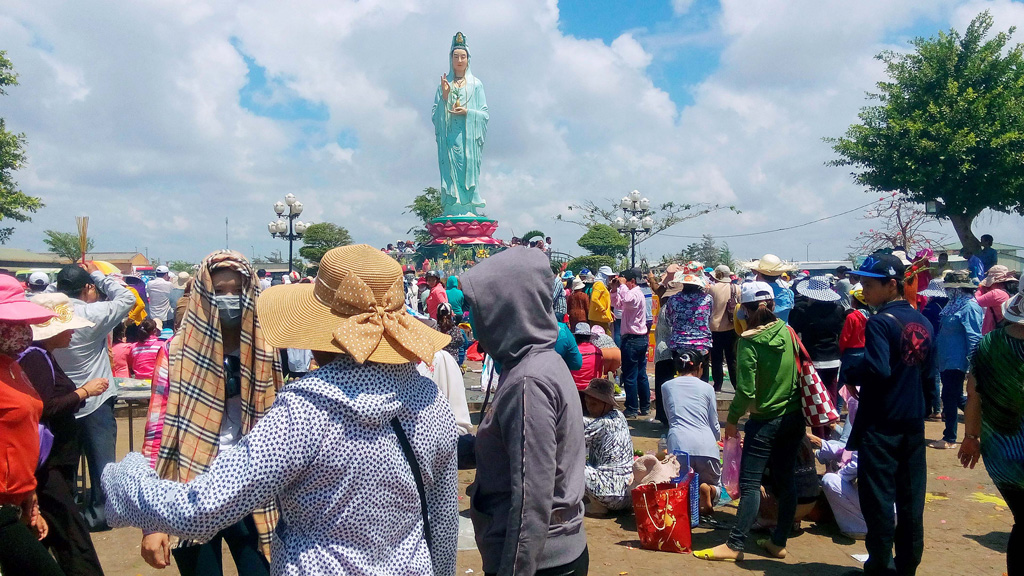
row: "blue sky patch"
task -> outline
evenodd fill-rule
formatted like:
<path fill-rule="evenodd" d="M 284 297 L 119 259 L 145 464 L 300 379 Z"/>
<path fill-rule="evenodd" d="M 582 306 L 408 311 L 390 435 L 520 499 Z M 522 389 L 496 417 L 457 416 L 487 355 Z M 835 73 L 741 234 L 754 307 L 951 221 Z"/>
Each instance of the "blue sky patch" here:
<path fill-rule="evenodd" d="M 268 76 L 266 68 L 258 64 L 255 59 L 242 50 L 240 40 L 232 37 L 231 42 L 234 48 L 243 59 L 247 67 L 247 83 L 239 91 L 239 104 L 245 109 L 257 115 L 277 120 L 294 121 L 302 120 L 323 122 L 329 119 L 329 108 L 322 102 L 315 102 L 295 95 L 288 85 L 285 76 Z"/>
<path fill-rule="evenodd" d="M 693 103 L 693 88 L 717 70 L 723 46 L 721 36 L 715 32 L 721 5 L 715 0 L 695 0 L 685 15 L 674 15 L 671 0 L 636 2 L 625 2 L 613 0 L 596 0 L 588 2 L 575 1 L 559 3 L 560 28 L 564 33 L 583 39 L 599 39 L 608 44 L 624 33 L 630 32 L 653 58 L 647 71 L 655 86 L 665 91 L 680 108 Z"/>

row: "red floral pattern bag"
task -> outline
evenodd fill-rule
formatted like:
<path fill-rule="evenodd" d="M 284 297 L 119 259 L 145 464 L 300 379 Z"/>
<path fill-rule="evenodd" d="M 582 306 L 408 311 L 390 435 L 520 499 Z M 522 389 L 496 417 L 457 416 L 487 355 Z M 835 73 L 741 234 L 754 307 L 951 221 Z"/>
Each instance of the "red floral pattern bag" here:
<path fill-rule="evenodd" d="M 671 483 L 645 484 L 633 489 L 631 493 L 638 533 L 642 549 L 655 550 L 687 554 L 691 552 L 692 542 L 689 495 L 690 485 L 690 475 L 689 474 L 678 484 Z"/>

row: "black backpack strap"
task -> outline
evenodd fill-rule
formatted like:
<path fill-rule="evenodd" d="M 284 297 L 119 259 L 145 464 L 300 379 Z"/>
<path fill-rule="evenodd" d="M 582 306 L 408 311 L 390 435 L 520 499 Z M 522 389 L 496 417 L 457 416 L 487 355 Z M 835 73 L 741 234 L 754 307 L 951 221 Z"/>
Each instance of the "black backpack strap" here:
<path fill-rule="evenodd" d="M 413 474 L 419 496 L 421 507 L 421 513 L 424 526 L 424 535 L 431 558 L 431 562 L 433 565 L 433 542 L 431 529 L 428 515 L 428 511 L 423 480 L 419 465 L 408 438 L 405 433 L 397 416 L 391 419 L 390 423 L 398 439 L 405 457 L 408 462 Z"/>
<path fill-rule="evenodd" d="M 896 322 L 899 327 L 901 331 L 905 328 L 905 324 L 898 318 L 894 315 L 888 312 L 881 312 L 880 315 L 886 316 L 890 318 Z"/>

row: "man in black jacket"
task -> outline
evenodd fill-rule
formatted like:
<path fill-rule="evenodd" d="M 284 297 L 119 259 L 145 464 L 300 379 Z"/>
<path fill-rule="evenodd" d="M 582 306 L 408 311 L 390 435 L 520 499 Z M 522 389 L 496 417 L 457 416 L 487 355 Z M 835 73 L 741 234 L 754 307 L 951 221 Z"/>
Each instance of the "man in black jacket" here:
<path fill-rule="evenodd" d="M 865 544 L 869 554 L 864 570 L 865 575 L 884 574 L 914 575 L 921 560 L 923 551 L 923 516 L 927 476 L 924 430 L 925 408 L 923 387 L 934 379 L 933 336 L 929 322 L 903 299 L 904 266 L 900 260 L 888 254 L 877 253 L 868 257 L 859 269 L 865 302 L 878 310 L 867 322 L 864 361 L 851 370 L 856 381 L 861 382 L 860 405 L 847 449 L 859 450 L 858 479 L 861 505 L 868 527 Z"/>

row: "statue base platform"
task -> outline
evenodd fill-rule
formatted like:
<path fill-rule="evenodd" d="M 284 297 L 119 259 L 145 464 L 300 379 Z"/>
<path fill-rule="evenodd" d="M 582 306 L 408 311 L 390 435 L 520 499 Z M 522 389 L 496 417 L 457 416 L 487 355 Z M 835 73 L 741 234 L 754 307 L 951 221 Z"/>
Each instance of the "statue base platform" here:
<path fill-rule="evenodd" d="M 447 216 L 431 220 L 427 230 L 433 238 L 429 245 L 442 245 L 450 241 L 457 245 L 500 245 L 500 241 L 492 237 L 498 226 L 497 221 L 481 216 Z"/>

